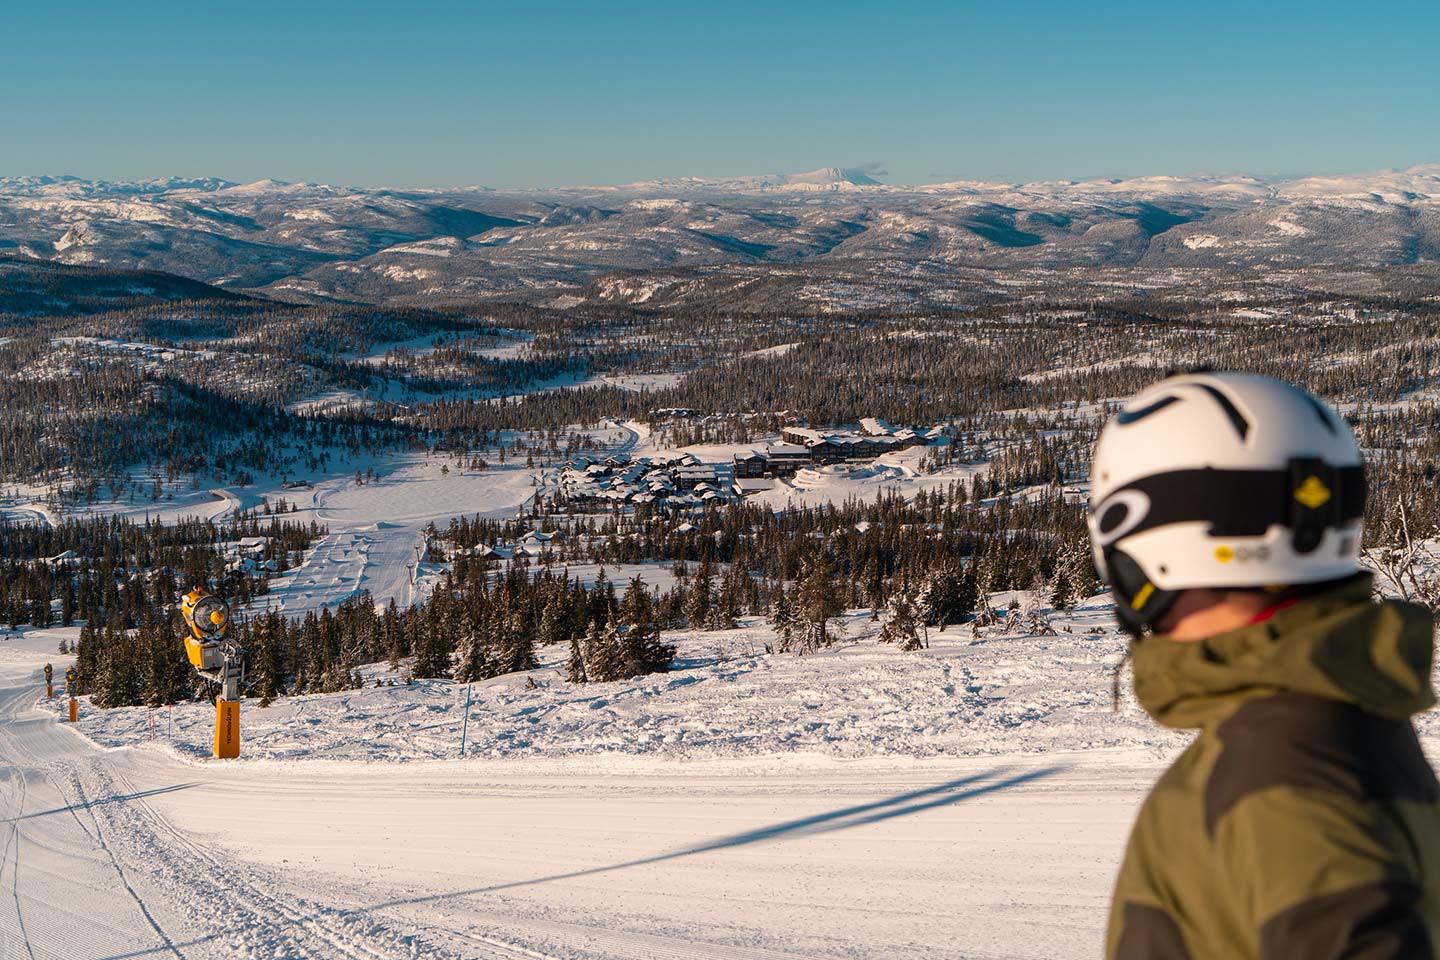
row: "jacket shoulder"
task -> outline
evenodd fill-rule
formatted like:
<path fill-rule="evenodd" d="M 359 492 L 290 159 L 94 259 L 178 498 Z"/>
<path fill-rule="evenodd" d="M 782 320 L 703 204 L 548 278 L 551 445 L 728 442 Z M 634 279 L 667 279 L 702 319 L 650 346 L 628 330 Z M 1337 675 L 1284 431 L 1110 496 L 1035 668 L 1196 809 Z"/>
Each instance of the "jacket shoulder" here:
<path fill-rule="evenodd" d="M 1203 791 L 1206 831 L 1213 836 L 1220 821 L 1247 797 L 1278 787 L 1319 791 L 1360 804 L 1398 800 L 1427 804 L 1440 803 L 1440 784 L 1426 761 L 1410 721 L 1380 716 L 1333 699 L 1291 692 L 1283 692 L 1245 702 L 1214 731 L 1220 746 Z"/>

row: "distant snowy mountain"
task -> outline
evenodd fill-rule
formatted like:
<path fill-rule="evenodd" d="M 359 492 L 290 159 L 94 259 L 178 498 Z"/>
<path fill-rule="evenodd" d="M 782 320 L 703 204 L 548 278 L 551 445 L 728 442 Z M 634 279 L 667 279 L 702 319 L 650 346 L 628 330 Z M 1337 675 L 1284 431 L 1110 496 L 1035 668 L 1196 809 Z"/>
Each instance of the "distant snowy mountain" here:
<path fill-rule="evenodd" d="M 279 297 L 376 301 L 397 298 L 543 297 L 547 291 L 573 290 L 614 271 L 694 269 L 770 264 L 902 263 L 942 270 L 977 268 L 1184 267 L 1240 271 L 1308 265 L 1365 268 L 1426 264 L 1440 259 L 1440 163 L 1366 174 L 1273 178 L 1240 175 L 1172 176 L 1017 184 L 969 181 L 913 186 L 885 184 L 861 170 L 828 167 L 798 174 L 655 180 L 616 186 L 517 191 L 373 189 L 269 180 L 240 184 L 212 177 L 109 182 L 58 176 L 0 178 L 0 251 L 64 263 L 169 272 L 234 289 L 259 289 Z"/>
<path fill-rule="evenodd" d="M 680 178 L 638 182 L 616 188 L 618 192 L 640 193 L 695 192 L 759 192 L 777 190 L 841 190 L 857 187 L 882 186 L 881 182 L 858 170 L 847 170 L 836 167 L 826 167 L 803 173 L 711 179 L 703 178 Z"/>

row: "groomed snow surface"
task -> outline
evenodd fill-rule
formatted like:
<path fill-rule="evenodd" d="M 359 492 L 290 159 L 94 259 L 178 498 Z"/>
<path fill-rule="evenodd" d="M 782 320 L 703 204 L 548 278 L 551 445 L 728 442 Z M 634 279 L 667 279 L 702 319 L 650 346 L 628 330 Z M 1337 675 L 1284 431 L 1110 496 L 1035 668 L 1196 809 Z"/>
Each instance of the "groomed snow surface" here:
<path fill-rule="evenodd" d="M 805 658 L 762 652 L 769 629 L 757 621 L 723 633 L 675 634 L 682 656 L 673 673 L 616 683 L 570 686 L 558 669 L 564 651 L 546 649 L 541 670 L 474 685 L 465 758 L 458 757 L 464 688 L 439 680 L 243 705 L 244 756 L 238 762 L 207 759 L 213 707 L 99 710 L 82 700 L 78 728 L 60 722 L 62 700 L 44 701 L 38 665 L 66 666 L 55 645 L 72 630 L 32 631 L 0 642 L 0 751 L 8 765 L 0 792 L 0 942 L 12 957 L 179 957 L 783 958 L 1060 958 L 1097 956 L 1113 872 L 1142 792 L 1185 738 L 1156 730 L 1131 703 L 1111 711 L 1109 673 L 1120 646 L 1099 603 L 1054 617 L 1057 636 L 973 635 L 967 626 L 932 635 L 931 649 L 908 654 L 874 642 L 875 623 L 858 610 L 844 618 L 845 639 L 831 651 Z M 367 673 L 392 680 L 384 663 Z"/>

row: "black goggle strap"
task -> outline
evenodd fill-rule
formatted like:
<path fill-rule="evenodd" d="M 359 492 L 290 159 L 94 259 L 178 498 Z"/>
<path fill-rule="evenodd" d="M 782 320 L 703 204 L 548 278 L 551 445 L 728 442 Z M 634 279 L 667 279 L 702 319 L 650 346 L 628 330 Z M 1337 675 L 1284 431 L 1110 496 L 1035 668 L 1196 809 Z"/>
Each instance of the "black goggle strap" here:
<path fill-rule="evenodd" d="M 1142 478 L 1108 497 L 1096 521 L 1103 544 L 1106 535 L 1121 530 L 1114 540 L 1171 524 L 1202 521 L 1210 523 L 1210 536 L 1261 537 L 1275 524 L 1291 527 L 1293 546 L 1297 553 L 1309 553 L 1319 546 L 1325 530 L 1354 522 L 1363 516 L 1366 488 L 1363 466 L 1334 467 L 1318 459 L 1292 459 L 1283 470 L 1227 470 L 1207 468 L 1174 471 Z"/>

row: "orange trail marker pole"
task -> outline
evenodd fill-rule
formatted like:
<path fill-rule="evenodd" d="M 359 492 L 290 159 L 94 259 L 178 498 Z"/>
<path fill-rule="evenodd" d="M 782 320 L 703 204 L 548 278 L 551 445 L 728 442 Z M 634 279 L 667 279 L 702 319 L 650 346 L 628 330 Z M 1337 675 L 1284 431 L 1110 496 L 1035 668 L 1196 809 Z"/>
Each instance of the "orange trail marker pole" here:
<path fill-rule="evenodd" d="M 74 699 L 69 700 L 69 721 L 71 724 L 78 722 L 78 702 Z"/>

